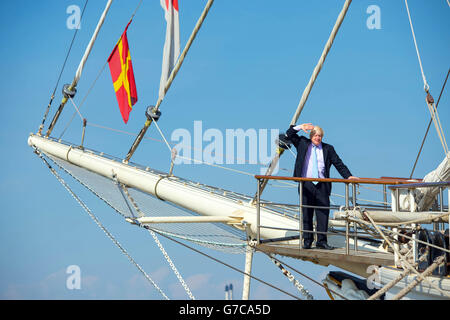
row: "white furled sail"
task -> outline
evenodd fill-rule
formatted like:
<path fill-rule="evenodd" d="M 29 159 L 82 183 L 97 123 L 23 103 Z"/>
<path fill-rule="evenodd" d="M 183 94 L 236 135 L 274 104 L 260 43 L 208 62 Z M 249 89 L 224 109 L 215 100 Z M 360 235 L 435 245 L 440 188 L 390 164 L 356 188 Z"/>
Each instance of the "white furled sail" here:
<path fill-rule="evenodd" d="M 165 92 L 165 87 L 177 60 L 180 53 L 180 42 L 179 21 L 178 0 L 161 0 L 161 5 L 165 11 L 165 19 L 167 23 L 165 45 L 164 44 L 163 57 L 162 70 L 160 82 L 159 96 L 164 98 Z"/>
<path fill-rule="evenodd" d="M 416 188 L 413 193 L 406 189 L 399 190 L 399 209 L 403 211 L 415 212 L 420 211 L 426 211 L 430 209 L 435 202 L 436 198 L 440 191 L 439 185 L 434 187 Z M 444 159 L 436 169 L 428 173 L 422 180 L 423 183 L 450 181 L 450 151 Z M 392 211 L 395 207 L 395 195 L 392 191 L 392 204 L 393 202 Z"/>
<path fill-rule="evenodd" d="M 416 201 L 418 207 L 418 211 L 424 211 L 430 209 L 435 200 L 436 197 L 439 193 L 439 187 L 432 187 L 430 188 L 419 188 L 415 191 L 415 195 Z M 433 182 L 450 181 L 450 151 L 447 155 L 437 168 L 429 173 L 424 177 L 423 182 Z"/>

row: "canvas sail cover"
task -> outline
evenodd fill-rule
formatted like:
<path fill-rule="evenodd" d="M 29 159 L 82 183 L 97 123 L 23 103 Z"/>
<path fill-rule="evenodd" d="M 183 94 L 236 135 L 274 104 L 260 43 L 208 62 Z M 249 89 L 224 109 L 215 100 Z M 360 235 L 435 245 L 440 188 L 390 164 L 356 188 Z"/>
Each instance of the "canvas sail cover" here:
<path fill-rule="evenodd" d="M 429 188 L 418 188 L 415 193 L 416 202 L 418 207 L 418 211 L 425 211 L 430 209 L 434 202 L 436 197 L 439 193 L 439 187 L 433 187 Z M 450 181 L 450 151 L 447 155 L 437 168 L 429 173 L 424 177 L 423 182 L 433 182 Z"/>
<path fill-rule="evenodd" d="M 436 198 L 440 191 L 440 187 L 424 187 L 415 189 L 413 193 L 409 193 L 406 189 L 400 190 L 399 201 L 400 210 L 413 212 L 430 210 L 436 201 Z M 423 183 L 450 181 L 450 151 L 436 169 L 428 173 L 422 180 Z M 393 193 L 392 198 L 392 203 L 395 203 L 395 197 Z"/>

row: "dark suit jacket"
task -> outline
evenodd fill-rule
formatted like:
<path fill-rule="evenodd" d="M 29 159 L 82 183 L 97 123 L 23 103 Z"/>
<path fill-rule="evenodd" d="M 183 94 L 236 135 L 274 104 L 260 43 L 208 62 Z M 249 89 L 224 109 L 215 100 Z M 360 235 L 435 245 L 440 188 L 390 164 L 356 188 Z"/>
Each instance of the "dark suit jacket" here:
<path fill-rule="evenodd" d="M 296 148 L 297 150 L 297 155 L 295 165 L 294 173 L 294 177 L 301 177 L 302 170 L 304 162 L 308 147 L 312 143 L 310 139 L 306 138 L 307 137 L 297 135 L 297 131 L 293 129 L 294 125 L 291 125 L 289 129 L 286 131 L 286 135 Z M 332 145 L 328 144 L 322 142 L 322 147 L 325 165 L 325 170 L 324 174 L 325 178 L 330 178 L 330 168 L 333 164 L 337 170 L 342 177 L 346 179 L 352 175 L 348 168 L 342 161 L 337 154 Z M 326 187 L 327 194 L 330 195 L 331 193 L 331 183 L 325 183 Z"/>

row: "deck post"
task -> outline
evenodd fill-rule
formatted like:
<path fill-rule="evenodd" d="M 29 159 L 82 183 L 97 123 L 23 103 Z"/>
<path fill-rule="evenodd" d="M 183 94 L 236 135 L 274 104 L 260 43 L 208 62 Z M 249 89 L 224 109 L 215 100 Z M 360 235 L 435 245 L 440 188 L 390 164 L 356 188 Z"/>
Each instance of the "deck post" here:
<path fill-rule="evenodd" d="M 413 232 L 412 236 L 413 246 L 413 252 L 414 262 L 418 261 L 418 254 L 417 249 L 416 236 L 416 232 Z M 411 226 L 412 230 L 416 230 L 416 225 L 414 222 Z"/>
<path fill-rule="evenodd" d="M 398 236 L 398 228 L 395 227 L 391 229 L 394 233 L 394 241 L 395 239 L 394 245 L 393 243 L 395 249 L 394 256 L 395 262 L 395 266 L 400 267 L 401 267 L 401 263 L 400 261 L 401 259 L 398 253 L 400 249 L 400 246 L 398 242 L 399 237 Z"/>
<path fill-rule="evenodd" d="M 302 248 L 303 240 L 303 187 L 302 182 L 299 182 L 299 245 L 300 249 Z"/>
<path fill-rule="evenodd" d="M 349 255 L 349 221 L 347 216 L 346 221 L 346 229 L 345 233 L 346 243 L 346 255 Z M 348 215 L 349 205 L 349 184 L 347 183 L 345 183 L 345 210 L 347 211 L 347 215 Z"/>
<path fill-rule="evenodd" d="M 250 288 L 250 284 L 251 276 L 250 278 L 252 266 L 253 252 L 253 248 L 249 245 L 248 244 L 246 248 L 245 265 L 245 271 L 243 285 L 243 289 L 242 300 L 248 300 L 249 298 Z"/>
<path fill-rule="evenodd" d="M 399 212 L 400 211 L 399 196 L 399 190 L 397 187 L 394 192 L 395 200 L 395 206 L 394 208 L 395 212 Z"/>
<path fill-rule="evenodd" d="M 443 191 L 443 187 L 439 187 L 439 194 L 440 206 L 440 210 L 443 214 L 444 212 L 444 204 Z M 439 223 L 439 230 L 445 231 L 445 224 L 446 223 L 443 222 Z"/>
<path fill-rule="evenodd" d="M 358 250 L 357 246 L 358 244 L 357 227 L 357 223 L 355 222 L 353 222 L 354 232 L 354 250 L 357 254 Z M 356 183 L 352 183 L 353 204 L 354 210 L 356 210 L 357 203 L 356 198 Z"/>
<path fill-rule="evenodd" d="M 257 244 L 260 244 L 260 199 L 261 183 L 261 179 L 257 179 L 257 186 L 256 205 L 256 209 L 257 217 L 256 215 L 257 223 Z"/>

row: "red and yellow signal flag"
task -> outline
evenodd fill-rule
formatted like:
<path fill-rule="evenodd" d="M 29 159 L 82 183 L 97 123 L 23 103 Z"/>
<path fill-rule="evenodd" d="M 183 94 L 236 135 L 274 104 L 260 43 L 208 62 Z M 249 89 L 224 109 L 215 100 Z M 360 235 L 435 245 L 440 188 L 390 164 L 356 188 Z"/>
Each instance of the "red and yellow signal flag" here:
<path fill-rule="evenodd" d="M 114 88 L 122 117 L 125 123 L 127 123 L 132 107 L 138 100 L 136 87 L 127 37 L 127 30 L 131 20 L 126 27 L 121 37 L 107 60 L 111 74 Z"/>

